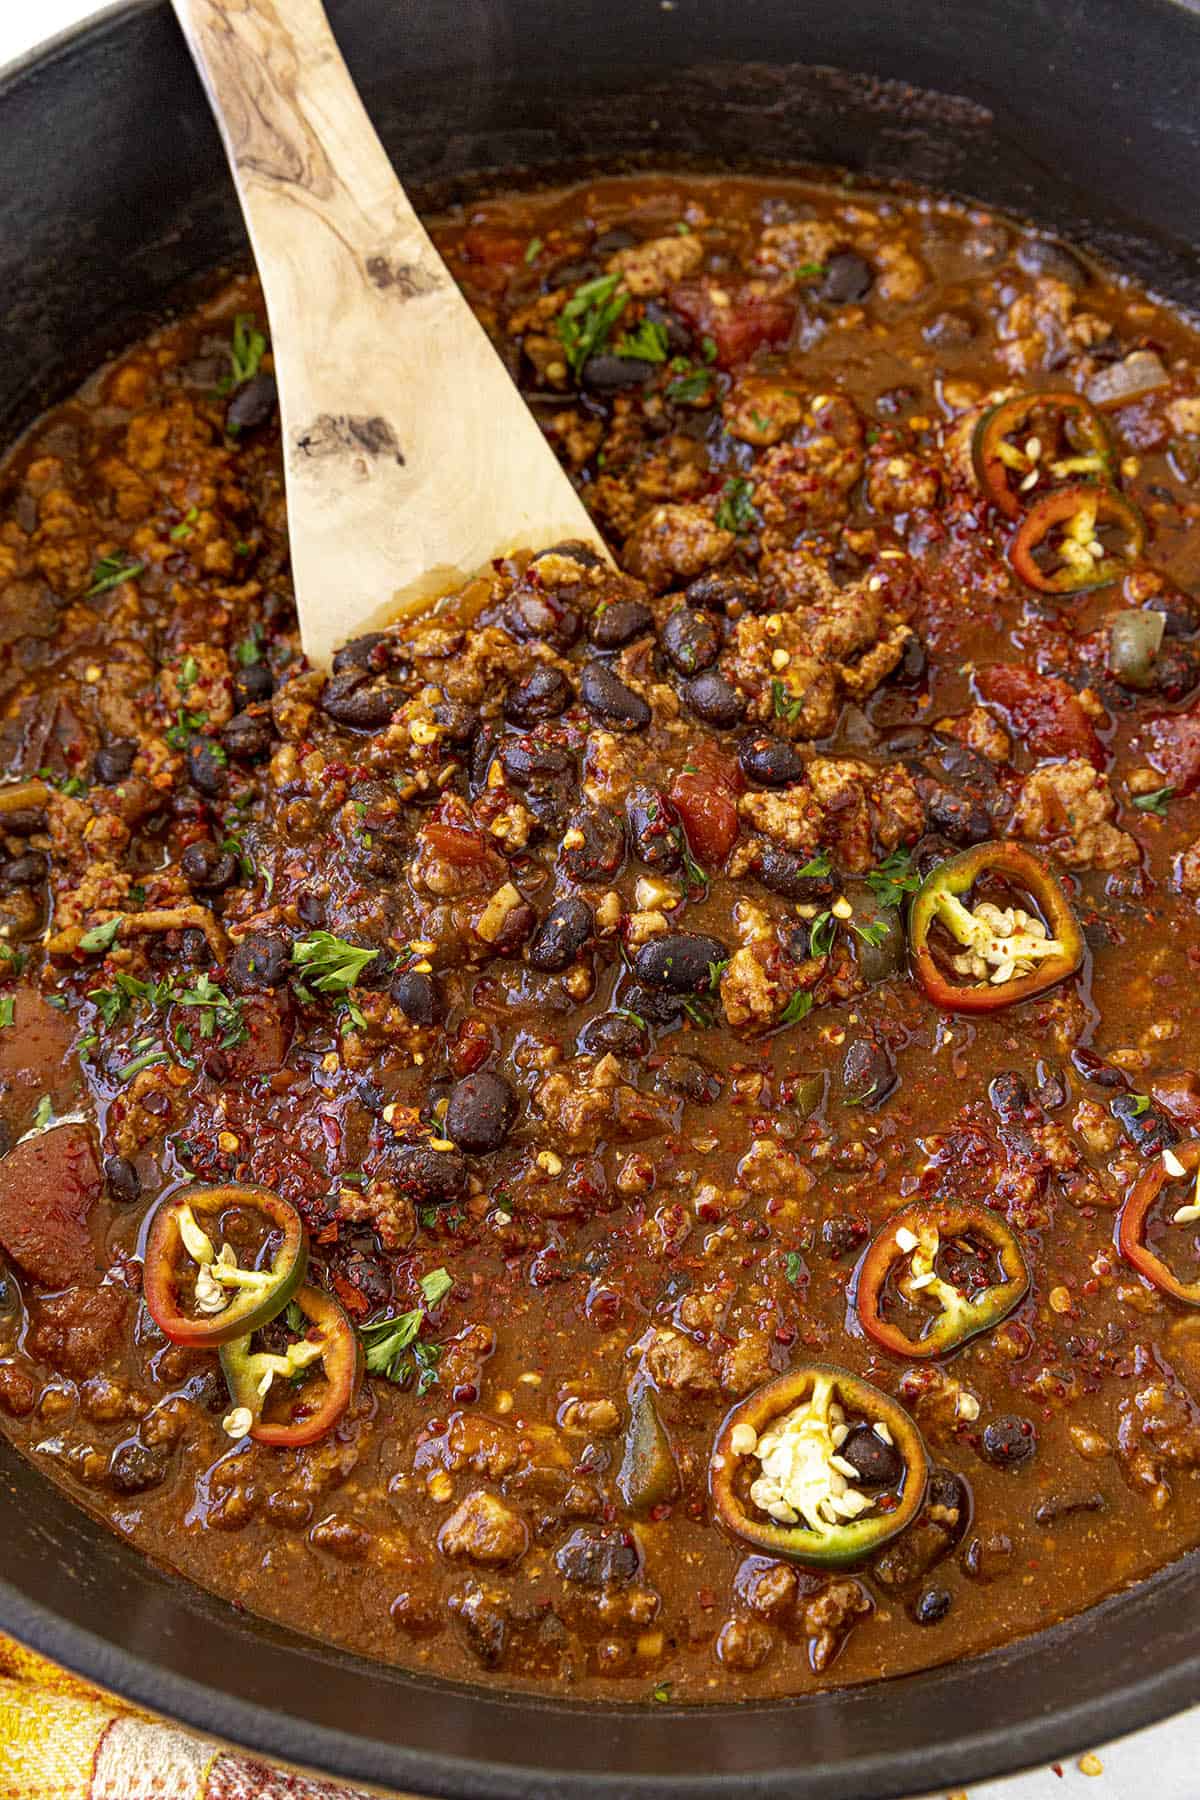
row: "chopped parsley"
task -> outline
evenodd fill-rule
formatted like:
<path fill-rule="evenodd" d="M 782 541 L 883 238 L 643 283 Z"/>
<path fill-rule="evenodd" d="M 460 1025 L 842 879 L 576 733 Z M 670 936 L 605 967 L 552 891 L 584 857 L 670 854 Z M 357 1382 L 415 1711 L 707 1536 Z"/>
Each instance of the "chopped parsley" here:
<path fill-rule="evenodd" d="M 169 536 L 174 541 L 184 541 L 190 536 L 195 522 L 198 516 L 198 508 L 192 505 L 182 520 L 171 529 Z"/>
<path fill-rule="evenodd" d="M 1175 789 L 1173 785 L 1167 785 L 1151 792 L 1134 796 L 1132 805 L 1139 810 L 1162 818 L 1166 817 L 1168 804 L 1174 795 Z"/>
<path fill-rule="evenodd" d="M 262 626 L 256 621 L 250 625 L 247 636 L 235 646 L 235 656 L 240 666 L 247 667 L 260 661 L 262 652 Z"/>
<path fill-rule="evenodd" d="M 709 992 L 716 992 L 719 986 L 722 974 L 729 965 L 729 958 L 713 961 L 708 964 L 709 976 Z"/>
<path fill-rule="evenodd" d="M 864 1104 L 875 1094 L 879 1084 L 875 1080 L 860 1094 L 847 1097 L 846 1102 L 847 1106 L 856 1106 Z"/>
<path fill-rule="evenodd" d="M 715 523 L 719 528 L 739 534 L 748 533 L 760 520 L 752 499 L 753 484 L 746 476 L 732 476 L 727 479 L 722 490 L 722 497 L 714 516 Z"/>
<path fill-rule="evenodd" d="M 189 653 L 184 659 L 180 667 L 177 684 L 181 693 L 186 692 L 197 680 L 199 673 L 198 665 L 194 656 Z"/>
<path fill-rule="evenodd" d="M 235 317 L 229 353 L 231 369 L 218 384 L 218 392 L 225 394 L 249 382 L 258 374 L 262 358 L 266 350 L 266 337 L 257 327 L 255 314 L 242 312 Z"/>
<path fill-rule="evenodd" d="M 364 968 L 378 957 L 378 949 L 353 944 L 324 930 L 316 930 L 292 942 L 292 963 L 305 971 L 306 982 L 320 993 L 345 993 L 356 983 Z"/>
<path fill-rule="evenodd" d="M 837 928 L 837 921 L 831 911 L 826 910 L 817 914 L 811 922 L 809 936 L 809 948 L 811 957 L 827 956 L 832 947 Z"/>
<path fill-rule="evenodd" d="M 669 340 L 667 328 L 662 322 L 643 319 L 632 332 L 624 334 L 615 346 L 615 354 L 621 358 L 638 359 L 655 363 L 665 362 L 669 351 Z"/>
<path fill-rule="evenodd" d="M 656 1685 L 652 1693 L 652 1701 L 662 1704 L 669 1703 L 671 1692 L 671 1683 L 664 1681 Z"/>
<path fill-rule="evenodd" d="M 1140 1117 L 1150 1108 L 1150 1096 L 1146 1094 L 1136 1093 L 1130 1096 L 1133 1103 L 1130 1109 L 1133 1117 Z"/>
<path fill-rule="evenodd" d="M 878 947 L 887 939 L 889 928 L 887 922 L 877 919 L 864 926 L 850 920 L 851 928 L 862 942 L 873 947 Z"/>
<path fill-rule="evenodd" d="M 207 723 L 208 715 L 206 711 L 190 712 L 181 707 L 177 711 L 176 722 L 164 733 L 166 741 L 171 748 L 178 750 L 186 749 L 194 733 L 199 730 Z M 220 746 L 213 744 L 214 755 L 219 751 L 224 755 Z"/>
<path fill-rule="evenodd" d="M 832 872 L 832 865 L 830 857 L 826 851 L 822 850 L 814 854 L 801 868 L 798 872 L 801 877 L 816 879 L 823 879 L 829 877 Z"/>
<path fill-rule="evenodd" d="M 34 1114 L 33 1123 L 35 1129 L 43 1129 L 49 1124 L 53 1116 L 53 1108 L 50 1094 L 43 1094 L 39 1100 Z"/>
<path fill-rule="evenodd" d="M 688 372 L 680 374 L 668 384 L 665 391 L 667 399 L 675 403 L 688 404 L 703 400 L 711 393 L 713 378 L 712 372 L 707 369 L 689 369 Z"/>
<path fill-rule="evenodd" d="M 803 697 L 792 695 L 781 680 L 774 679 L 771 684 L 772 703 L 774 715 L 789 722 L 794 722 L 798 719 L 803 708 Z"/>
<path fill-rule="evenodd" d="M 810 261 L 797 266 L 793 272 L 794 279 L 799 280 L 822 276 L 826 273 L 826 265 L 820 262 Z"/>
<path fill-rule="evenodd" d="M 533 265 L 543 246 L 543 241 L 541 237 L 535 236 L 528 241 L 524 254 L 523 260 L 526 265 Z"/>
<path fill-rule="evenodd" d="M 683 996 L 680 1003 L 686 1014 L 699 1029 L 706 1029 L 711 1027 L 713 1023 L 713 1018 L 709 1009 L 703 1001 L 693 996 Z"/>
<path fill-rule="evenodd" d="M 15 1016 L 15 996 L 9 994 L 0 999 L 0 1029 L 6 1029 L 14 1024 Z"/>
<path fill-rule="evenodd" d="M 916 891 L 922 885 L 922 878 L 913 866 L 911 853 L 898 848 L 875 868 L 867 872 L 865 879 L 882 906 L 890 908 L 899 906 L 905 895 Z"/>
<path fill-rule="evenodd" d="M 785 1276 L 790 1285 L 797 1285 L 801 1278 L 804 1267 L 803 1259 L 799 1252 L 790 1251 L 785 1254 Z"/>
<path fill-rule="evenodd" d="M 589 358 L 604 347 L 614 327 L 626 308 L 630 297 L 627 291 L 618 292 L 622 277 L 615 273 L 582 283 L 565 304 L 557 320 L 557 330 L 570 369 L 577 376 Z"/>
<path fill-rule="evenodd" d="M 365 1364 L 368 1371 L 404 1387 L 416 1376 L 418 1394 L 423 1394 L 437 1381 L 437 1366 L 442 1354 L 441 1346 L 420 1342 L 420 1334 L 428 1311 L 437 1305 L 454 1284 L 445 1268 L 439 1268 L 419 1278 L 424 1305 L 399 1315 L 360 1326 L 359 1335 L 365 1348 Z"/>
<path fill-rule="evenodd" d="M 107 951 L 111 947 L 124 920 L 124 914 L 116 914 L 114 917 L 92 928 L 80 938 L 78 948 L 86 953 L 95 953 Z"/>
<path fill-rule="evenodd" d="M 792 994 L 780 1019 L 781 1025 L 789 1026 L 800 1022 L 811 1012 L 814 1003 L 812 993 L 806 990 L 798 990 Z"/>
<path fill-rule="evenodd" d="M 110 590 L 142 573 L 146 565 L 141 561 L 126 561 L 118 555 L 110 555 L 100 559 L 93 568 L 91 585 L 85 590 L 85 597 L 91 597 Z"/>
<path fill-rule="evenodd" d="M 116 1079 L 123 1084 L 150 1067 L 170 1061 L 168 1054 L 163 1049 L 154 1049 L 145 1052 L 115 1071 Z"/>
<path fill-rule="evenodd" d="M 701 353 L 704 361 L 711 364 L 716 360 L 718 352 L 716 342 L 711 336 L 705 335 L 701 340 Z"/>

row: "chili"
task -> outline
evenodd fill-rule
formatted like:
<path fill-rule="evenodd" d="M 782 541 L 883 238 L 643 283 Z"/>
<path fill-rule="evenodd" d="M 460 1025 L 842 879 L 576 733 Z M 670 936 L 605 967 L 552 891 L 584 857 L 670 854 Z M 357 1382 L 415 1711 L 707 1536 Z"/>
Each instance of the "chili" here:
<path fill-rule="evenodd" d="M 928 1471 L 927 1455 L 916 1425 L 898 1403 L 867 1382 L 833 1366 L 807 1365 L 765 1384 L 731 1410 L 719 1430 L 710 1462 L 710 1491 L 719 1519 L 738 1536 L 764 1550 L 820 1566 L 838 1566 L 858 1562 L 880 1548 L 914 1520 L 924 1500 Z M 855 1422 L 865 1424 L 891 1452 L 885 1479 L 866 1492 L 857 1466 L 841 1454 Z"/>
<path fill-rule="evenodd" d="M 297 1290 L 293 1303 L 301 1316 L 294 1323 L 299 1335 L 281 1352 L 252 1348 L 250 1335 L 221 1345 L 220 1358 L 232 1401 L 231 1409 L 223 1421 L 226 1434 L 281 1448 L 295 1448 L 313 1443 L 330 1431 L 349 1407 L 361 1375 L 362 1361 L 360 1343 L 339 1302 L 322 1290 L 306 1285 Z M 267 1418 L 266 1411 L 277 1378 L 290 1384 L 309 1376 L 320 1362 L 325 1384 L 313 1402 L 309 1379 L 303 1379 L 285 1398 L 282 1418 Z"/>
<path fill-rule="evenodd" d="M 1049 594 L 1076 594 L 1104 586 L 1121 578 L 1142 555 L 1145 545 L 1145 526 L 1140 514 L 1124 497 L 1111 488 L 1082 481 L 1052 491 L 1036 502 L 1023 520 L 1009 548 L 1009 560 L 1016 574 L 1031 588 Z M 1102 526 L 1123 539 L 1115 548 L 1107 548 L 1098 535 Z"/>
<path fill-rule="evenodd" d="M 984 414 L 973 435 L 972 458 L 978 481 L 992 503 L 1010 519 L 1017 519 L 1029 504 L 1043 496 L 1047 476 L 1053 484 L 1085 475 L 1103 479 L 1113 464 L 1113 443 L 1101 417 L 1084 398 L 1066 391 L 1021 393 L 997 404 Z"/>
<path fill-rule="evenodd" d="M 937 1005 L 959 1012 L 986 1012 L 1017 1003 L 1050 988 L 1072 975 L 1083 961 L 1084 941 L 1065 891 L 1045 865 L 1018 844 L 1005 842 L 980 844 L 941 863 L 930 873 L 912 901 L 909 918 L 909 947 L 913 970 L 928 997 Z M 1041 917 L 1014 902 L 1003 908 L 988 900 L 970 908 L 961 898 L 987 877 L 1031 899 Z M 940 927 L 962 950 L 944 955 L 937 949 L 933 928 Z"/>
<path fill-rule="evenodd" d="M 896 1214 L 877 1235 L 860 1261 L 854 1284 L 854 1310 L 861 1327 L 872 1340 L 891 1353 L 907 1358 L 929 1358 L 947 1353 L 998 1324 L 1013 1311 L 1028 1291 L 1029 1275 L 1019 1243 L 1005 1221 L 981 1206 L 936 1200 L 913 1205 Z M 938 1270 L 939 1253 L 957 1241 L 979 1242 L 1000 1268 L 1000 1279 L 965 1290 Z M 886 1317 L 884 1310 L 890 1284 L 910 1306 L 920 1307 L 924 1301 L 935 1301 L 937 1310 L 916 1337 Z"/>
<path fill-rule="evenodd" d="M 1141 1275 L 1160 1291 L 1190 1306 L 1200 1306 L 1200 1278 L 1189 1282 L 1182 1281 L 1147 1241 L 1150 1214 L 1168 1180 L 1195 1175 L 1198 1184 L 1191 1200 L 1173 1214 L 1172 1223 L 1185 1224 L 1200 1219 L 1200 1139 L 1166 1149 L 1136 1180 L 1118 1216 L 1115 1237 L 1121 1256 Z"/>
<path fill-rule="evenodd" d="M 285 1308 L 303 1281 L 307 1263 L 307 1245 L 303 1226 L 296 1209 L 269 1188 L 241 1185 L 189 1188 L 165 1198 L 152 1219 L 144 1255 L 143 1296 L 154 1321 L 172 1342 L 203 1347 L 223 1344 L 265 1326 Z M 215 1220 L 223 1213 L 249 1214 L 261 1232 L 263 1245 L 274 1244 L 269 1268 L 242 1267 L 228 1235 L 218 1248 L 199 1220 Z"/>

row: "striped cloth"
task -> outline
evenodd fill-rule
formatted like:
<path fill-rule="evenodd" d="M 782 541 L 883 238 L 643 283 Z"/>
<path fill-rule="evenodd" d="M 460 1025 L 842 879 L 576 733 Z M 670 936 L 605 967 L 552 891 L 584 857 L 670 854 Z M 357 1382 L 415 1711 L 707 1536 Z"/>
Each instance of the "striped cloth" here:
<path fill-rule="evenodd" d="M 0 1635 L 0 1800 L 368 1800 L 363 1791 L 316 1780 L 258 1762 L 129 1707 Z"/>

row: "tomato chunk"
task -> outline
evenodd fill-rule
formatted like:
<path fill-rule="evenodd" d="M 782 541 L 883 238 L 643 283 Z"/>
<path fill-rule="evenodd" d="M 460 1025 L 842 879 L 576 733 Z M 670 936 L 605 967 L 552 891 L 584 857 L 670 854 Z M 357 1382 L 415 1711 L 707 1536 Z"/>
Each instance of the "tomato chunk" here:
<path fill-rule="evenodd" d="M 680 817 L 694 856 L 701 862 L 712 864 L 722 862 L 738 836 L 739 824 L 736 801 L 737 785 L 732 765 L 711 756 L 679 772 L 672 783 L 670 797 Z"/>
<path fill-rule="evenodd" d="M 1018 666 L 1000 664 L 977 671 L 974 684 L 982 700 L 1001 709 L 1016 738 L 1039 757 L 1081 758 L 1092 762 L 1096 768 L 1104 767 L 1105 755 L 1103 745 L 1077 694 L 1064 680 Z"/>
<path fill-rule="evenodd" d="M 670 306 L 701 336 L 710 337 L 716 347 L 716 362 L 724 369 L 747 360 L 760 346 L 780 344 L 789 337 L 797 310 L 794 302 L 782 297 L 764 295 L 750 284 L 727 285 L 713 280 L 677 284 L 669 293 Z M 713 290 L 725 296 L 727 304 L 716 303 Z"/>
<path fill-rule="evenodd" d="M 103 1189 L 103 1179 L 91 1131 L 81 1123 L 64 1124 L 24 1140 L 0 1162 L 0 1244 L 22 1271 L 46 1287 L 61 1288 L 95 1279 L 98 1264 L 90 1229 L 90 1215 Z"/>
<path fill-rule="evenodd" d="M 1164 715 L 1149 721 L 1148 730 L 1153 747 L 1148 756 L 1150 763 L 1164 775 L 1165 780 L 1179 797 L 1190 795 L 1200 786 L 1200 711 L 1189 711 L 1172 715 Z"/>

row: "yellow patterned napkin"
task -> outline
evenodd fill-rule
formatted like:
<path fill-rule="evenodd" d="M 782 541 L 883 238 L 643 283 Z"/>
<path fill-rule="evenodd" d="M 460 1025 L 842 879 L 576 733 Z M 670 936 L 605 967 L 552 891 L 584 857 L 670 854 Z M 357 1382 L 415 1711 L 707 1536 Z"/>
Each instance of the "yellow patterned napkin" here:
<path fill-rule="evenodd" d="M 131 1708 L 0 1635 L 0 1800 L 368 1800 L 364 1792 L 270 1767 Z"/>

